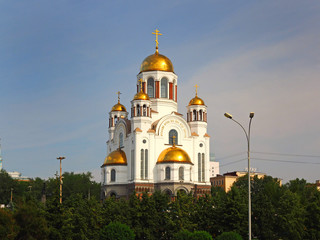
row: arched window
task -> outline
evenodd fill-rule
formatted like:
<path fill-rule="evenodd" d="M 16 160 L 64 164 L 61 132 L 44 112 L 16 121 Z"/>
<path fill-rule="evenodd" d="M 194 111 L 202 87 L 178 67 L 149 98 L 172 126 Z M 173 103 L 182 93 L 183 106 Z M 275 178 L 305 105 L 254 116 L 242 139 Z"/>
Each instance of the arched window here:
<path fill-rule="evenodd" d="M 148 94 L 150 98 L 154 98 L 154 80 L 153 78 L 149 78 L 147 81 L 147 94 Z"/>
<path fill-rule="evenodd" d="M 201 109 L 199 112 L 199 120 L 202 121 L 203 119 L 203 111 Z"/>
<path fill-rule="evenodd" d="M 116 171 L 117 170 L 113 169 L 111 171 L 111 182 L 115 182 L 116 180 Z"/>
<path fill-rule="evenodd" d="M 137 116 L 141 116 L 141 112 L 140 114 L 141 111 L 140 106 L 138 103 L 136 109 L 137 107 Z"/>
<path fill-rule="evenodd" d="M 201 166 L 201 155 L 202 154 L 198 153 L 198 180 L 200 183 L 202 179 L 201 176 L 202 169 Z"/>
<path fill-rule="evenodd" d="M 119 136 L 119 144 L 120 148 L 123 147 L 123 133 L 120 133 Z"/>
<path fill-rule="evenodd" d="M 148 179 L 148 149 L 145 149 L 145 179 Z"/>
<path fill-rule="evenodd" d="M 196 121 L 197 119 L 197 111 L 195 110 L 193 110 L 193 121 Z"/>
<path fill-rule="evenodd" d="M 166 78 L 162 78 L 161 81 L 161 98 L 168 98 L 168 80 Z"/>
<path fill-rule="evenodd" d="M 184 169 L 185 168 L 181 167 L 179 169 L 179 180 L 184 180 Z"/>
<path fill-rule="evenodd" d="M 169 144 L 172 145 L 173 145 L 173 136 L 175 136 L 175 144 L 178 145 L 178 132 L 174 129 L 173 129 L 169 131 Z"/>
<path fill-rule="evenodd" d="M 164 192 L 166 195 L 171 196 L 172 196 L 172 191 L 168 189 L 167 188 Z"/>
<path fill-rule="evenodd" d="M 171 171 L 170 167 L 166 167 L 165 170 L 165 180 L 170 180 L 171 178 Z"/>
<path fill-rule="evenodd" d="M 202 153 L 202 162 L 201 167 L 202 167 L 201 171 L 202 179 L 203 183 L 205 180 L 205 155 L 206 154 Z"/>
<path fill-rule="evenodd" d="M 145 165 L 144 158 L 144 151 L 145 150 L 141 149 L 141 158 L 140 165 L 141 163 L 140 170 L 140 178 L 143 179 L 144 179 L 144 175 L 145 167 L 144 163 Z"/>
<path fill-rule="evenodd" d="M 104 167 L 103 172 L 103 184 L 106 184 L 106 171 Z"/>
<path fill-rule="evenodd" d="M 147 109 L 146 105 L 143 105 L 143 116 L 147 116 Z"/>

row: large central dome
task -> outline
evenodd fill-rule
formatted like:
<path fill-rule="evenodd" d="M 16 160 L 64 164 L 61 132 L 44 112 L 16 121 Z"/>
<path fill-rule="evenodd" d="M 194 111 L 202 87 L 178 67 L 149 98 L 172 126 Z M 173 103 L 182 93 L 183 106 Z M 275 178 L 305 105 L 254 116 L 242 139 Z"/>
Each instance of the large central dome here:
<path fill-rule="evenodd" d="M 182 149 L 178 147 L 174 146 L 171 147 L 166 149 L 162 151 L 162 152 L 159 156 L 157 162 L 157 164 L 162 163 L 185 163 L 192 164 L 191 160 L 188 154 Z"/>
<path fill-rule="evenodd" d="M 163 55 L 158 53 L 158 51 L 155 52 L 155 53 L 145 58 L 141 65 L 140 70 L 140 74 L 141 72 L 154 71 L 159 71 L 174 72 L 174 70 L 172 62 L 171 63 L 170 59 Z"/>

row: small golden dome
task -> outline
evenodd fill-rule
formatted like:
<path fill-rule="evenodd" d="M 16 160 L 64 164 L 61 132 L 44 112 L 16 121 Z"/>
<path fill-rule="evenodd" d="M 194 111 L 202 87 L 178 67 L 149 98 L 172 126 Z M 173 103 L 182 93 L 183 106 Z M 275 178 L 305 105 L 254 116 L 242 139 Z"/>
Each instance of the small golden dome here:
<path fill-rule="evenodd" d="M 149 96 L 147 96 L 149 95 L 145 93 L 141 90 L 139 93 L 135 94 L 134 98 L 132 99 L 135 100 L 150 100 Z"/>
<path fill-rule="evenodd" d="M 204 101 L 196 95 L 193 99 L 190 100 L 189 105 L 189 106 L 192 105 L 205 105 Z"/>
<path fill-rule="evenodd" d="M 126 109 L 124 105 L 123 107 L 122 103 L 121 105 L 119 101 L 117 104 L 113 106 L 111 111 L 122 111 L 126 112 Z"/>
<path fill-rule="evenodd" d="M 141 65 L 140 70 L 140 72 L 155 71 L 159 71 L 174 72 L 173 64 L 172 63 L 169 58 L 168 58 L 165 56 L 158 53 L 158 49 L 155 53 L 145 58 Z"/>
<path fill-rule="evenodd" d="M 159 163 L 185 163 L 192 164 L 191 160 L 188 154 L 182 149 L 178 147 L 174 146 L 171 147 L 166 149 L 162 151 L 162 152 L 159 156 L 157 161 L 157 165 Z"/>
<path fill-rule="evenodd" d="M 111 165 L 127 165 L 127 159 L 125 153 L 125 152 L 120 149 L 118 149 L 112 152 L 105 158 L 104 163 L 102 166 Z"/>

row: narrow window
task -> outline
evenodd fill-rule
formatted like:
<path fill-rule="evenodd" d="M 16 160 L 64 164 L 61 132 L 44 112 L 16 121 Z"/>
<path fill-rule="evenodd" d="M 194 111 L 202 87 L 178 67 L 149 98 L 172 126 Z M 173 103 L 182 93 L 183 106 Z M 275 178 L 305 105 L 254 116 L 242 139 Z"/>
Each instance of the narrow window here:
<path fill-rule="evenodd" d="M 198 181 L 201 182 L 201 155 L 202 154 L 198 153 Z"/>
<path fill-rule="evenodd" d="M 140 113 L 140 109 L 141 111 L 140 107 L 139 103 L 138 105 L 137 103 L 137 116 L 141 116 Z"/>
<path fill-rule="evenodd" d="M 143 179 L 144 179 L 144 168 L 145 170 L 144 165 L 144 151 L 145 150 L 141 149 L 141 159 L 140 174 L 140 178 Z"/>
<path fill-rule="evenodd" d="M 131 150 L 131 175 L 132 181 L 134 179 L 135 167 L 135 161 L 134 150 Z"/>
<path fill-rule="evenodd" d="M 166 167 L 165 170 L 165 180 L 170 180 L 171 176 L 171 171 L 170 167 Z"/>
<path fill-rule="evenodd" d="M 143 116 L 147 116 L 147 109 L 146 105 L 143 105 Z"/>
<path fill-rule="evenodd" d="M 147 82 L 147 94 L 148 94 L 150 98 L 154 98 L 154 80 L 153 78 L 149 78 Z"/>
<path fill-rule="evenodd" d="M 104 167 L 103 172 L 103 184 L 106 184 L 106 171 Z"/>
<path fill-rule="evenodd" d="M 120 148 L 123 147 L 123 133 L 120 133 L 119 136 L 119 144 Z"/>
<path fill-rule="evenodd" d="M 161 98 L 168 98 L 168 80 L 166 78 L 162 78 L 161 81 Z"/>
<path fill-rule="evenodd" d="M 199 112 L 199 120 L 202 121 L 203 119 L 203 111 L 201 109 Z"/>
<path fill-rule="evenodd" d="M 202 162 L 201 167 L 202 167 L 201 171 L 202 179 L 203 183 L 205 180 L 205 155 L 206 154 L 202 153 Z"/>
<path fill-rule="evenodd" d="M 116 173 L 115 169 L 112 169 L 111 172 L 111 182 L 115 182 L 116 180 Z"/>
<path fill-rule="evenodd" d="M 173 138 L 175 135 L 175 140 L 174 141 L 175 145 L 178 145 L 178 134 L 176 130 L 174 129 L 173 129 L 169 131 L 169 144 L 172 145 L 173 145 L 173 140 L 174 138 Z"/>
<path fill-rule="evenodd" d="M 179 169 L 179 180 L 184 180 L 184 169 L 185 168 L 181 167 Z"/>
<path fill-rule="evenodd" d="M 145 152 L 145 179 L 148 179 L 148 149 L 146 149 Z"/>
<path fill-rule="evenodd" d="M 195 110 L 193 110 L 193 121 L 196 121 L 197 119 L 197 111 Z"/>

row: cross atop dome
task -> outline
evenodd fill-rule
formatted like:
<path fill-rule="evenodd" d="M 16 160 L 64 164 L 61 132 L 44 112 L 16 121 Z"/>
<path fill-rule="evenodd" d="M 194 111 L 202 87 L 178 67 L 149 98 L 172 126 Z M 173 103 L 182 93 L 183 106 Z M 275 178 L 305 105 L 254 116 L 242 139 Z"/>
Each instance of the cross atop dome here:
<path fill-rule="evenodd" d="M 197 95 L 198 87 L 200 87 L 196 84 L 194 87 L 196 88 L 196 97 Z"/>
<path fill-rule="evenodd" d="M 118 105 L 120 102 L 120 94 L 123 94 L 119 91 L 117 92 L 118 98 Z"/>
<path fill-rule="evenodd" d="M 157 28 L 154 33 L 153 31 L 152 34 L 156 35 L 156 40 L 155 38 L 156 46 L 156 51 L 158 54 L 158 44 L 159 46 L 158 37 L 160 35 L 162 35 Z"/>

